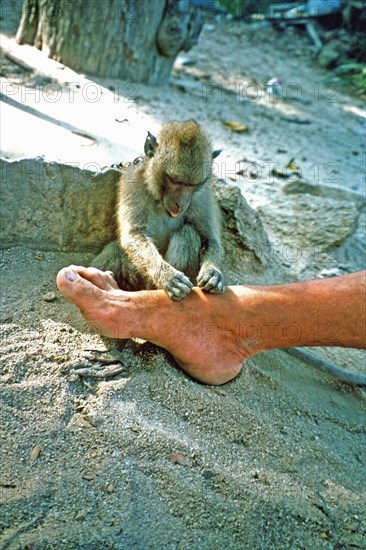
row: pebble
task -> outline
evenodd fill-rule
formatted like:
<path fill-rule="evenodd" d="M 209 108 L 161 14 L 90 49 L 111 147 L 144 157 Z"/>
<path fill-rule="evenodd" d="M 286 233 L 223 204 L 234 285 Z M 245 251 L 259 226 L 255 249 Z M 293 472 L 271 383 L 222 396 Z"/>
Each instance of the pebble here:
<path fill-rule="evenodd" d="M 337 276 L 343 274 L 341 270 L 339 268 L 335 267 L 327 269 L 324 269 L 319 273 L 318 278 L 325 278 Z"/>
<path fill-rule="evenodd" d="M 192 464 L 188 457 L 180 453 L 172 453 L 170 458 L 172 463 L 174 464 L 178 464 L 184 466 L 189 466 L 189 468 Z"/>
<path fill-rule="evenodd" d="M 42 299 L 47 302 L 53 302 L 57 300 L 57 295 L 53 291 L 45 293 L 42 297 Z"/>

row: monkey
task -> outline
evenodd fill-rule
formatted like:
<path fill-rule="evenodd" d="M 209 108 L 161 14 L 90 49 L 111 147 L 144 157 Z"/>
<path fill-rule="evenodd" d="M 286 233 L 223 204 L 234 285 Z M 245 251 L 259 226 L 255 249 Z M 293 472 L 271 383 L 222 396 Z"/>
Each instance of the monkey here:
<path fill-rule="evenodd" d="M 117 240 L 107 245 L 92 263 L 94 267 L 107 271 L 112 271 L 120 288 L 125 290 L 164 289 L 170 298 L 179 301 L 189 294 L 195 281 L 203 291 L 221 294 L 224 290 L 224 279 L 221 269 L 222 255 L 220 210 L 213 192 L 212 160 L 222 151 L 213 151 L 210 139 L 197 121 L 191 119 L 184 121 L 173 121 L 163 125 L 157 138 L 149 132 L 145 142 L 143 159 L 122 172 L 118 187 L 117 222 Z"/>

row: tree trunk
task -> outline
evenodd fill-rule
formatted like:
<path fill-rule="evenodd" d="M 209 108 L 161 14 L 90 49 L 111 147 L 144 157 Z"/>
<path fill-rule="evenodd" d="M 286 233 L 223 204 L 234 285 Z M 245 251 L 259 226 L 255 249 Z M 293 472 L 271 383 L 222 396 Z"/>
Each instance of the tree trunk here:
<path fill-rule="evenodd" d="M 17 35 L 17 43 L 34 45 L 51 57 L 75 70 L 102 77 L 117 78 L 155 85 L 167 83 L 174 60 L 180 50 L 189 50 L 196 43 L 202 27 L 202 13 L 189 5 L 189 0 L 24 0 L 22 18 Z"/>

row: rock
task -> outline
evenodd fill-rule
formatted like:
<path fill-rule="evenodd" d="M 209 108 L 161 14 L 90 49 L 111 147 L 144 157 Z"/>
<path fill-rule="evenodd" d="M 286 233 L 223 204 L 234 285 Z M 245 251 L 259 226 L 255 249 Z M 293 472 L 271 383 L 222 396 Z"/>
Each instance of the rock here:
<path fill-rule="evenodd" d="M 293 273 L 302 275 L 306 272 L 314 275 L 323 269 L 330 269 L 340 262 L 355 265 L 354 269 L 364 269 L 365 246 L 363 241 L 359 235 L 362 231 L 361 220 L 364 204 L 358 195 L 339 189 L 335 189 L 310 185 L 305 187 L 305 182 L 300 182 L 296 194 L 295 185 L 289 194 L 274 196 L 272 202 L 262 206 L 258 212 L 266 229 L 268 230 L 275 255 L 279 260 L 288 265 Z"/>
<path fill-rule="evenodd" d="M 288 182 L 281 187 L 282 192 L 286 194 L 296 194 L 307 193 L 312 195 L 319 196 L 323 195 L 323 190 L 320 185 L 312 184 L 308 182 L 299 179 L 297 180 Z"/>
<path fill-rule="evenodd" d="M 1 213 L 2 241 L 5 246 L 23 245 L 33 248 L 54 251 L 99 251 L 104 244 L 113 239 L 114 229 L 113 225 L 114 199 L 115 186 L 120 172 L 111 169 L 105 172 L 96 173 L 73 166 L 54 162 L 48 163 L 38 156 L 38 158 L 10 161 L 0 158 L 2 200 L 1 205 Z"/>
<path fill-rule="evenodd" d="M 249 271 L 258 271 L 267 266 L 270 256 L 270 245 L 267 234 L 263 227 L 262 223 L 255 210 L 251 208 L 242 194 L 239 188 L 233 185 L 227 184 L 222 180 L 215 180 L 215 193 L 220 205 L 223 215 L 223 239 L 226 244 L 226 251 L 227 263 L 234 267 L 238 265 L 239 270 L 243 271 L 243 264 Z M 246 253 L 246 257 L 241 256 Z"/>
<path fill-rule="evenodd" d="M 325 68 L 332 68 L 336 66 L 338 61 L 343 54 L 345 49 L 345 45 L 340 41 L 336 39 L 332 39 L 326 44 L 323 47 L 320 51 L 318 57 L 318 61 L 319 65 Z"/>
<path fill-rule="evenodd" d="M 364 196 L 360 193 L 337 186 L 316 184 L 300 179 L 288 181 L 281 187 L 281 191 L 286 194 L 307 194 L 332 198 L 345 202 L 353 201 L 360 207 L 366 206 L 366 201 Z"/>
<path fill-rule="evenodd" d="M 42 297 L 42 299 L 47 302 L 53 302 L 57 300 L 57 296 L 53 291 L 45 293 Z"/>

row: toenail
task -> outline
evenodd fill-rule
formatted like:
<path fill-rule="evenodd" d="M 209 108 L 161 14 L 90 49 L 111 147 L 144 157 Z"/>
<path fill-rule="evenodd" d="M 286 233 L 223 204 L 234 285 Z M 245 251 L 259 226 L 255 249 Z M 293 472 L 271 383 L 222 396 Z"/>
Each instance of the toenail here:
<path fill-rule="evenodd" d="M 65 271 L 65 277 L 68 281 L 73 282 L 79 278 L 79 276 L 74 270 L 70 269 Z"/>

